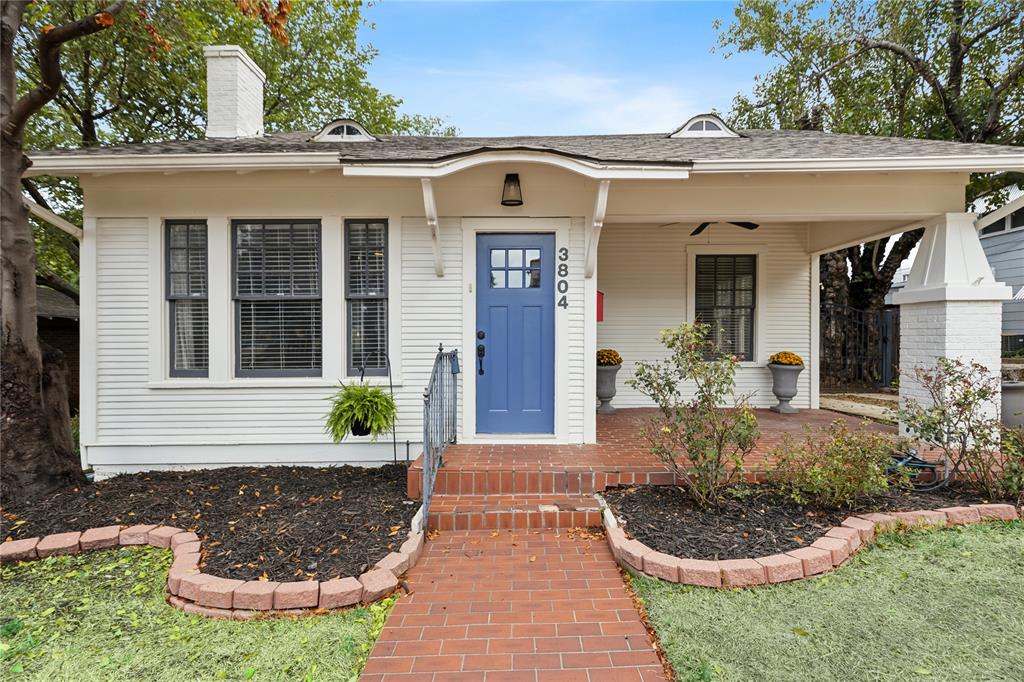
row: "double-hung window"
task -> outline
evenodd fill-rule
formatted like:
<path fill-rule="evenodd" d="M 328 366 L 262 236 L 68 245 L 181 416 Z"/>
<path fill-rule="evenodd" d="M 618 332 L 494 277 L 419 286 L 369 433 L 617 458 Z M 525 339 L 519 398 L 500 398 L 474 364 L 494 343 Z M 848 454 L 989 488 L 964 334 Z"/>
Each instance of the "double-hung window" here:
<path fill-rule="evenodd" d="M 169 302 L 170 350 L 170 377 L 207 377 L 208 372 L 209 325 L 208 320 L 208 272 L 207 226 L 204 220 L 170 221 L 165 222 L 166 242 L 166 296 Z"/>
<path fill-rule="evenodd" d="M 236 375 L 242 377 L 322 376 L 321 222 L 313 220 L 241 220 L 233 222 L 234 294 L 236 313 Z"/>
<path fill-rule="evenodd" d="M 345 226 L 346 301 L 348 326 L 347 362 L 349 375 L 387 375 L 388 316 L 387 220 L 347 220 Z"/>
<path fill-rule="evenodd" d="M 711 339 L 721 351 L 731 354 L 744 361 L 755 360 L 755 352 L 756 270 L 757 264 L 755 255 L 697 255 L 695 261 L 695 315 L 696 321 L 711 325 Z"/>

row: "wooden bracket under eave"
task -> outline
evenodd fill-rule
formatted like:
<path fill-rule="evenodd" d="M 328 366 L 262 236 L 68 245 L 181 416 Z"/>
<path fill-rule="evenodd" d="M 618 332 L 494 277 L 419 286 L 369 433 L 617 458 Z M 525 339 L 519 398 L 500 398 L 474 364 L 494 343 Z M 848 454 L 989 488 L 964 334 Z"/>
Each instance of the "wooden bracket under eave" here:
<path fill-rule="evenodd" d="M 444 277 L 444 267 L 442 249 L 440 238 L 440 229 L 431 178 L 421 178 L 424 207 L 427 225 L 430 232 L 434 261 L 435 276 Z"/>
<path fill-rule="evenodd" d="M 610 180 L 601 180 L 598 185 L 591 227 L 588 237 L 585 264 L 585 278 L 593 278 L 596 268 L 597 250 L 601 232 L 606 214 Z"/>

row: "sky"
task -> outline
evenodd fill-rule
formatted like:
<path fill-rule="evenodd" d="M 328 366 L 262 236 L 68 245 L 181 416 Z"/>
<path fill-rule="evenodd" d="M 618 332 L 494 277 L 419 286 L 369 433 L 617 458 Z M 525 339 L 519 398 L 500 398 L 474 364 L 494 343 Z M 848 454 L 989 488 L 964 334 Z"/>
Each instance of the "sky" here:
<path fill-rule="evenodd" d="M 755 75 L 766 71 L 770 64 L 763 56 L 746 54 L 726 59 L 721 52 L 709 52 L 716 42 L 715 18 L 729 22 L 735 2 L 428 2 L 420 0 L 384 0 L 364 10 L 364 17 L 377 28 L 363 31 L 361 38 L 381 52 L 369 69 L 370 83 L 404 100 L 402 112 L 443 116 L 464 135 L 565 134 L 665 132 L 678 127 L 691 116 L 712 110 L 727 111 L 736 92 L 749 91 Z"/>

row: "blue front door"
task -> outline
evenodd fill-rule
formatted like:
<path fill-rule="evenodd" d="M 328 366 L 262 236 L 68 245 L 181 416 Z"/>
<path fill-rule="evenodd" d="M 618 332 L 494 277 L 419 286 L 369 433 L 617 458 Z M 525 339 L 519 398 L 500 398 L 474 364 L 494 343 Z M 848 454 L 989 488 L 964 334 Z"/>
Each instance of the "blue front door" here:
<path fill-rule="evenodd" d="M 473 358 L 476 375 L 477 433 L 554 433 L 554 255 L 555 239 L 553 234 L 489 234 L 477 236 L 477 323 Z"/>

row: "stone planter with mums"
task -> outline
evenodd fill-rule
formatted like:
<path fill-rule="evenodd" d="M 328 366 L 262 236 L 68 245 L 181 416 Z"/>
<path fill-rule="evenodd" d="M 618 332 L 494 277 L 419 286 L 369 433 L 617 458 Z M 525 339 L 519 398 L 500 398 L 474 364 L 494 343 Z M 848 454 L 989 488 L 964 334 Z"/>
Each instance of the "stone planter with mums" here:
<path fill-rule="evenodd" d="M 798 409 L 790 405 L 790 401 L 796 396 L 798 391 L 797 384 L 799 374 L 804 368 L 803 360 L 797 354 L 787 351 L 782 351 L 770 356 L 768 367 L 772 374 L 773 382 L 772 391 L 779 403 L 769 408 L 773 411 L 783 414 L 789 414 L 798 413 Z"/>
<path fill-rule="evenodd" d="M 599 349 L 597 353 L 597 374 L 596 389 L 597 397 L 600 403 L 597 409 L 598 414 L 610 415 L 616 413 L 616 409 L 611 406 L 611 401 L 616 394 L 616 375 L 621 367 L 622 361 L 621 355 L 613 349 Z"/>

